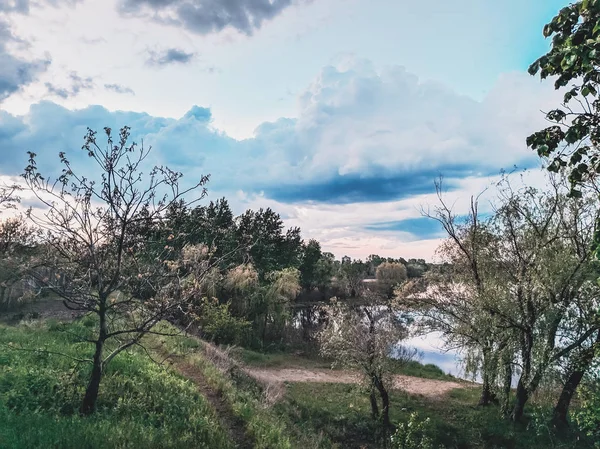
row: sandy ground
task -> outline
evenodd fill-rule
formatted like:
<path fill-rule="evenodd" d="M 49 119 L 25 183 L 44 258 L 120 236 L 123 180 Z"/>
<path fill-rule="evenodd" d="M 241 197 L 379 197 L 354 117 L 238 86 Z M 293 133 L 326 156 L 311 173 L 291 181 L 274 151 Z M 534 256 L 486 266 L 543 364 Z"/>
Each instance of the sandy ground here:
<path fill-rule="evenodd" d="M 246 373 L 262 382 L 310 382 L 333 383 L 359 383 L 359 374 L 346 371 L 322 370 L 294 369 L 290 368 L 278 369 L 272 369 L 248 368 L 244 368 Z M 454 389 L 459 388 L 464 388 L 470 384 L 455 382 L 420 378 L 402 375 L 394 375 L 393 382 L 394 389 L 401 389 L 411 394 L 422 395 L 432 399 L 442 399 L 445 394 Z"/>

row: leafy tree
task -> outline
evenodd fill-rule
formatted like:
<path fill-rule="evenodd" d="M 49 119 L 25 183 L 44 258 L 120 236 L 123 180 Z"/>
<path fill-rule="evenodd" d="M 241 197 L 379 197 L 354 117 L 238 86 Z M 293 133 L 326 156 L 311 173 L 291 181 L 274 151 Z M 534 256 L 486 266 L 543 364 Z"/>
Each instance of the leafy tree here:
<path fill-rule="evenodd" d="M 29 188 L 46 209 L 42 214 L 29 211 L 29 217 L 44 231 L 42 244 L 48 249 L 43 262 L 57 273 L 56 277 L 38 279 L 41 283 L 61 297 L 68 308 L 90 313 L 98 318 L 98 328 L 93 335 L 82 336 L 82 340 L 94 346 L 90 379 L 79 411 L 86 416 L 94 411 L 104 370 L 111 360 L 122 351 L 139 344 L 143 336 L 151 332 L 157 323 L 177 310 L 185 309 L 188 296 L 164 293 L 168 291 L 178 292 L 186 274 L 168 263 L 173 259 L 173 248 L 168 245 L 161 248 L 152 247 L 144 236 L 136 232 L 141 224 L 155 224 L 164 220 L 166 214 L 175 204 L 185 201 L 186 207 L 204 196 L 207 177 L 203 177 L 189 188 L 181 189 L 180 184 L 182 174 L 163 167 L 153 167 L 146 178 L 141 172 L 151 149 L 129 142 L 130 132 L 128 127 L 123 127 L 115 143 L 110 127 L 104 129 L 108 143 L 105 147 L 97 143 L 96 132 L 88 129 L 82 149 L 98 175 L 95 179 L 89 179 L 76 169 L 61 151 L 58 158 L 63 173 L 55 180 L 47 179 L 38 171 L 35 153 L 30 153 L 29 163 L 23 176 Z M 148 293 L 140 297 L 138 293 L 143 286 Z M 148 247 L 155 248 L 152 256 L 148 258 Z M 60 278 L 67 278 L 69 282 L 61 282 Z"/>
<path fill-rule="evenodd" d="M 407 279 L 407 269 L 403 264 L 396 262 L 384 262 L 377 266 L 376 272 L 376 276 L 378 287 L 388 298 L 393 295 L 394 287 L 403 282 Z"/>
<path fill-rule="evenodd" d="M 363 282 L 366 276 L 367 271 L 367 267 L 361 260 L 354 260 L 356 261 L 346 262 L 342 261 L 342 264 L 340 270 L 341 279 L 349 296 L 353 298 L 360 295 L 363 290 Z"/>
<path fill-rule="evenodd" d="M 581 195 L 579 185 L 595 179 L 600 171 L 600 154 L 598 148 L 600 140 L 600 99 L 599 95 L 600 75 L 600 0 L 582 0 L 563 8 L 543 29 L 544 36 L 553 38 L 550 51 L 535 61 L 528 70 L 531 75 L 539 74 L 541 78 L 555 77 L 555 89 L 566 88 L 561 106 L 548 112 L 546 117 L 553 125 L 528 136 L 527 145 L 538 152 L 538 156 L 550 159 L 549 170 L 556 172 L 564 167 L 568 170 L 572 188 L 572 194 Z"/>
<path fill-rule="evenodd" d="M 29 293 L 34 293 L 25 285 L 28 278 L 27 273 L 32 265 L 32 261 L 35 256 L 35 247 L 37 243 L 37 238 L 39 234 L 35 228 L 28 225 L 21 215 L 3 220 L 0 224 L 0 309 L 10 307 L 10 304 L 13 299 L 21 299 Z M 21 284 L 20 292 L 15 295 L 12 288 L 17 284 Z"/>
<path fill-rule="evenodd" d="M 398 290 L 398 299 L 400 307 L 408 307 L 417 311 L 421 317 L 420 323 L 425 332 L 434 331 L 441 332 L 448 346 L 468 348 L 473 362 L 469 367 L 472 372 L 482 371 L 482 386 L 479 405 L 486 406 L 495 401 L 494 385 L 497 354 L 506 346 L 507 340 L 495 332 L 494 317 L 486 309 L 485 304 L 489 302 L 494 289 L 485 281 L 498 269 L 493 263 L 498 247 L 497 239 L 491 234 L 488 222 L 481 219 L 478 210 L 477 198 L 471 198 L 471 209 L 464 221 L 459 221 L 452 209 L 445 201 L 442 194 L 442 179 L 436 183 L 439 205 L 429 211 L 423 211 L 424 215 L 439 222 L 447 232 L 448 238 L 437 250 L 438 254 L 447 264 L 447 269 L 430 271 L 423 279 L 415 279 Z"/>
<path fill-rule="evenodd" d="M 266 345 L 269 323 L 280 336 L 289 317 L 289 305 L 296 297 L 300 291 L 300 272 L 295 268 L 290 267 L 282 270 L 270 273 L 266 277 L 267 283 L 259 288 L 253 295 L 252 314 L 257 317 L 262 317 L 262 346 Z M 259 320 L 255 318 L 255 324 L 259 324 Z"/>
<path fill-rule="evenodd" d="M 289 267 L 299 267 L 301 260 L 302 241 L 299 228 L 292 228 L 283 233 L 283 222 L 278 214 L 269 208 L 261 209 L 257 211 L 248 210 L 236 219 L 237 225 L 237 241 L 248 248 L 245 257 L 254 265 L 262 280 L 269 273 Z"/>
<path fill-rule="evenodd" d="M 325 308 L 329 323 L 318 335 L 321 354 L 326 357 L 333 359 L 335 364 L 350 368 L 359 370 L 370 395 L 371 409 L 373 417 L 380 420 L 386 430 L 390 428 L 389 411 L 390 404 L 389 397 L 389 391 L 392 381 L 391 374 L 392 362 L 389 356 L 393 346 L 407 336 L 406 328 L 396 320 L 394 313 L 387 309 L 367 306 L 351 308 L 339 302 L 334 298 Z M 400 361 L 412 360 L 415 356 L 414 352 L 406 350 L 397 350 L 397 355 Z M 377 397 L 379 395 L 380 407 Z"/>
<path fill-rule="evenodd" d="M 518 362 L 521 370 L 511 417 L 516 421 L 521 419 L 525 405 L 552 367 L 562 361 L 574 361 L 581 358 L 600 330 L 599 309 L 600 289 L 595 282 L 598 272 L 590 248 L 597 212 L 593 201 L 568 198 L 566 188 L 558 181 L 552 179 L 545 191 L 526 188 L 514 190 L 506 180 L 500 187 L 500 202 L 493 217 L 483 224 L 477 217 L 477 202 L 473 200 L 471 213 L 465 225 L 457 226 L 449 209 L 443 207 L 438 217 L 451 236 L 441 249 L 451 268 L 433 272 L 424 279 L 430 283 L 407 301 L 420 308 L 427 327 L 445 333 L 450 343 L 467 348 L 477 358 L 480 352 L 483 383 L 482 403 L 491 398 L 496 379 L 504 378 L 503 400 L 508 401 L 512 368 Z M 560 400 L 564 411 L 568 408 L 573 382 Z M 572 369 L 567 378 L 576 373 Z"/>
<path fill-rule="evenodd" d="M 311 239 L 308 243 L 303 245 L 302 257 L 302 261 L 299 268 L 301 277 L 301 285 L 303 289 L 310 291 L 322 284 L 322 280 L 318 278 L 321 274 L 319 268 L 319 262 L 322 257 L 321 248 L 319 242 L 313 239 Z"/>

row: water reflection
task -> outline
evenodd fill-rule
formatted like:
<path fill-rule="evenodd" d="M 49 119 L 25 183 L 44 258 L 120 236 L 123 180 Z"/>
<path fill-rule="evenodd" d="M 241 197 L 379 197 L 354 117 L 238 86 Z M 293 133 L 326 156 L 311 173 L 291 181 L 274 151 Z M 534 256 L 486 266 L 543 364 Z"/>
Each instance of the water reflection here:
<path fill-rule="evenodd" d="M 444 350 L 444 342 L 440 333 L 435 332 L 426 335 L 413 337 L 401 342 L 403 346 L 417 349 L 421 355 L 420 362 L 424 364 L 433 364 L 438 366 L 446 373 L 461 378 L 465 378 L 464 370 L 462 366 L 462 359 L 457 351 L 452 350 L 448 351 Z"/>

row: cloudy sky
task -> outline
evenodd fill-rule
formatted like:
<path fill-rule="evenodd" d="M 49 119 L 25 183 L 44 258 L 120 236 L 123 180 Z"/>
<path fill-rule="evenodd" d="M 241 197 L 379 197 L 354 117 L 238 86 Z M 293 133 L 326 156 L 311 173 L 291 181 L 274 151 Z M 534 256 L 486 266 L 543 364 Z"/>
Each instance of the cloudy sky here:
<path fill-rule="evenodd" d="M 526 135 L 544 124 L 540 110 L 548 110 L 559 98 L 550 86 L 526 74 L 528 65 L 549 48 L 540 31 L 567 0 L 431 0 L 427 2 L 389 0 L 0 0 L 0 177 L 18 176 L 26 164 L 26 150 L 37 152 L 43 167 L 52 167 L 58 151 L 66 151 L 76 162 L 86 128 L 131 126 L 134 139 L 153 145 L 155 162 L 181 170 L 190 181 L 210 172 L 210 198 L 227 197 L 238 214 L 246 208 L 273 207 L 289 224 L 302 227 L 304 237 L 320 239 L 324 248 L 340 256 L 365 257 L 369 254 L 431 258 L 441 235 L 439 228 L 420 216 L 420 207 L 435 203 L 433 180 L 443 174 L 449 197 L 461 208 L 468 198 L 495 181 L 501 169 L 539 167 L 536 155 L 524 145 Z"/>

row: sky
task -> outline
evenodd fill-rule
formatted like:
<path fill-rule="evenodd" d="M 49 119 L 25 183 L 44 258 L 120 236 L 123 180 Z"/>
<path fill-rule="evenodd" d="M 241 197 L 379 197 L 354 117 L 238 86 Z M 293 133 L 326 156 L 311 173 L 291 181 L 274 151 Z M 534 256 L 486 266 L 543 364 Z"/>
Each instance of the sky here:
<path fill-rule="evenodd" d="M 502 170 L 530 168 L 532 179 L 541 179 L 538 156 L 524 145 L 527 135 L 545 125 L 542 111 L 551 109 L 560 98 L 550 85 L 528 75 L 526 67 L 549 48 L 541 29 L 568 2 L 555 0 L 452 0 L 409 1 L 395 0 L 0 0 L 0 179 L 19 176 L 26 164 L 26 151 L 37 152 L 41 169 L 54 170 L 59 150 L 86 169 L 80 148 L 87 127 L 97 130 L 130 126 L 134 140 L 153 146 L 152 161 L 181 171 L 190 183 L 210 173 L 209 200 L 226 196 L 237 214 L 248 208 L 270 207 L 281 214 L 286 226 L 300 226 L 304 237 L 319 239 L 324 250 L 357 258 L 373 255 L 432 259 L 444 234 L 421 214 L 436 203 L 434 180 L 443 175 L 447 197 L 462 214 L 470 197 L 496 182 Z"/>

